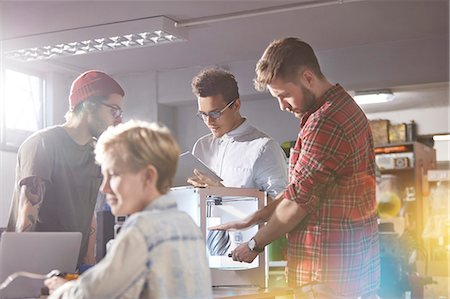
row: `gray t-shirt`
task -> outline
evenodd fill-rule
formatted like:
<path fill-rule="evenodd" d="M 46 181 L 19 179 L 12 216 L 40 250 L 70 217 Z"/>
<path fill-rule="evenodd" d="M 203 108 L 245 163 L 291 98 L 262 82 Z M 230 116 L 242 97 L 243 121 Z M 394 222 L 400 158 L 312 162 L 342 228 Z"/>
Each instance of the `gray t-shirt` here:
<path fill-rule="evenodd" d="M 36 176 L 46 181 L 46 190 L 36 226 L 36 231 L 77 231 L 83 234 L 82 244 L 80 252 L 80 262 L 85 253 L 87 248 L 90 226 L 93 215 L 97 197 L 102 178 L 100 168 L 95 162 L 93 150 L 94 150 L 93 142 L 82 146 L 76 143 L 61 126 L 55 126 L 37 132 L 28 138 L 19 148 L 16 172 L 16 180 L 8 224 L 8 231 L 15 231 L 19 202 L 20 187 L 24 179 Z"/>

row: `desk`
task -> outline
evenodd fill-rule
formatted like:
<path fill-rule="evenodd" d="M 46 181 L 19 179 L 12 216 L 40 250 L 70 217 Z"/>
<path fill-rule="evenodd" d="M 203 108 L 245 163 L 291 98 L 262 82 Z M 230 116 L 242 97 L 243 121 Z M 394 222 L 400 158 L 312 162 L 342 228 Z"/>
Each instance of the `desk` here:
<path fill-rule="evenodd" d="M 293 298 L 293 290 L 289 288 L 260 289 L 254 288 L 225 287 L 218 288 L 213 288 L 213 299 L 229 299 L 233 298 L 240 299 L 273 299 L 277 297 L 289 298 Z"/>
<path fill-rule="evenodd" d="M 284 299 L 293 299 L 293 290 L 288 288 L 263 289 L 249 288 L 242 288 L 224 287 L 219 288 L 213 288 L 213 299 L 274 299 L 281 296 Z M 43 296 L 35 299 L 46 299 L 48 296 Z"/>

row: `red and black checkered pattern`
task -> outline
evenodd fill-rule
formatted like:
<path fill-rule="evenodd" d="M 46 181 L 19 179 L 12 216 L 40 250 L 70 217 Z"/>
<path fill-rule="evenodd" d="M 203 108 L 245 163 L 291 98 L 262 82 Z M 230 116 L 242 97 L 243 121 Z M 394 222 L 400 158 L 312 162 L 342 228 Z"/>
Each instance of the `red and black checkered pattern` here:
<path fill-rule="evenodd" d="M 375 182 L 375 164 L 373 142 L 368 120 L 360 108 L 341 86 L 337 85 L 326 92 L 322 97 L 317 99 L 317 105 L 312 111 L 302 117 L 300 130 L 295 147 L 291 150 L 290 161 L 290 181 L 284 197 L 296 202 L 309 214 L 298 227 L 288 234 L 288 252 L 289 286 L 296 287 L 311 283 L 322 283 L 341 296 L 356 297 L 375 292 L 379 284 L 379 250 L 376 211 Z"/>

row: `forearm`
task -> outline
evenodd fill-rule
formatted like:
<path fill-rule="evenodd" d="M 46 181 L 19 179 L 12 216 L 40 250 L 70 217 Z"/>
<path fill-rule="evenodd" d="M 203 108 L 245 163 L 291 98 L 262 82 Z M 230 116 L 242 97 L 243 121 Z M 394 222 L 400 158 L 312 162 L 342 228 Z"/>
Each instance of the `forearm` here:
<path fill-rule="evenodd" d="M 97 229 L 97 225 L 96 221 L 95 212 L 92 218 L 91 225 L 89 233 L 88 247 L 87 250 L 85 257 L 83 259 L 83 263 L 85 264 L 92 265 L 96 263 L 95 254 L 96 235 Z"/>
<path fill-rule="evenodd" d="M 253 214 L 248 217 L 246 221 L 251 222 L 251 225 L 255 225 L 264 223 L 268 221 L 270 221 L 269 220 L 279 204 L 282 199 L 281 195 L 273 200 L 269 200 L 267 205 L 263 208 L 257 211 Z"/>
<path fill-rule="evenodd" d="M 281 201 L 282 197 L 280 196 L 273 200 L 270 200 L 266 206 L 243 219 L 241 219 L 216 226 L 209 227 L 210 230 L 239 230 L 246 229 L 255 225 L 267 222 L 269 220 L 277 206 Z"/>
<path fill-rule="evenodd" d="M 306 211 L 293 201 L 282 199 L 278 199 L 280 204 L 277 204 L 276 208 L 273 212 L 271 217 L 267 224 L 258 231 L 254 238 L 259 247 L 263 247 L 267 245 L 293 229 L 304 219 L 306 215 Z"/>
<path fill-rule="evenodd" d="M 25 180 L 20 188 L 19 201 L 20 201 L 17 218 L 16 227 L 16 231 L 20 232 L 29 231 L 34 231 L 36 223 L 38 219 L 39 211 L 42 204 L 45 191 L 45 182 L 36 177 L 32 177 Z"/>
<path fill-rule="evenodd" d="M 24 202 L 20 207 L 18 213 L 18 215 L 16 225 L 16 231 L 19 232 L 34 231 L 38 216 L 39 212 L 39 208 L 28 203 L 29 202 Z"/>

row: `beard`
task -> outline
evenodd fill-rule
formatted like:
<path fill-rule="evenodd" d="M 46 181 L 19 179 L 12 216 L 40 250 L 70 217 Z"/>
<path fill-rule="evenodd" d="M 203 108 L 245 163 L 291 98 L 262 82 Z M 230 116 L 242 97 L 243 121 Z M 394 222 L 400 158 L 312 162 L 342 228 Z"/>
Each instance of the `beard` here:
<path fill-rule="evenodd" d="M 88 128 L 91 135 L 92 136 L 96 139 L 98 139 L 103 132 L 107 129 L 107 126 L 98 119 L 96 119 L 89 122 Z"/>
<path fill-rule="evenodd" d="M 301 108 L 300 106 L 300 110 L 301 114 L 303 114 L 311 110 L 316 104 L 316 96 L 310 91 L 302 84 L 300 82 L 300 87 L 302 94 L 303 100 L 303 104 Z"/>

